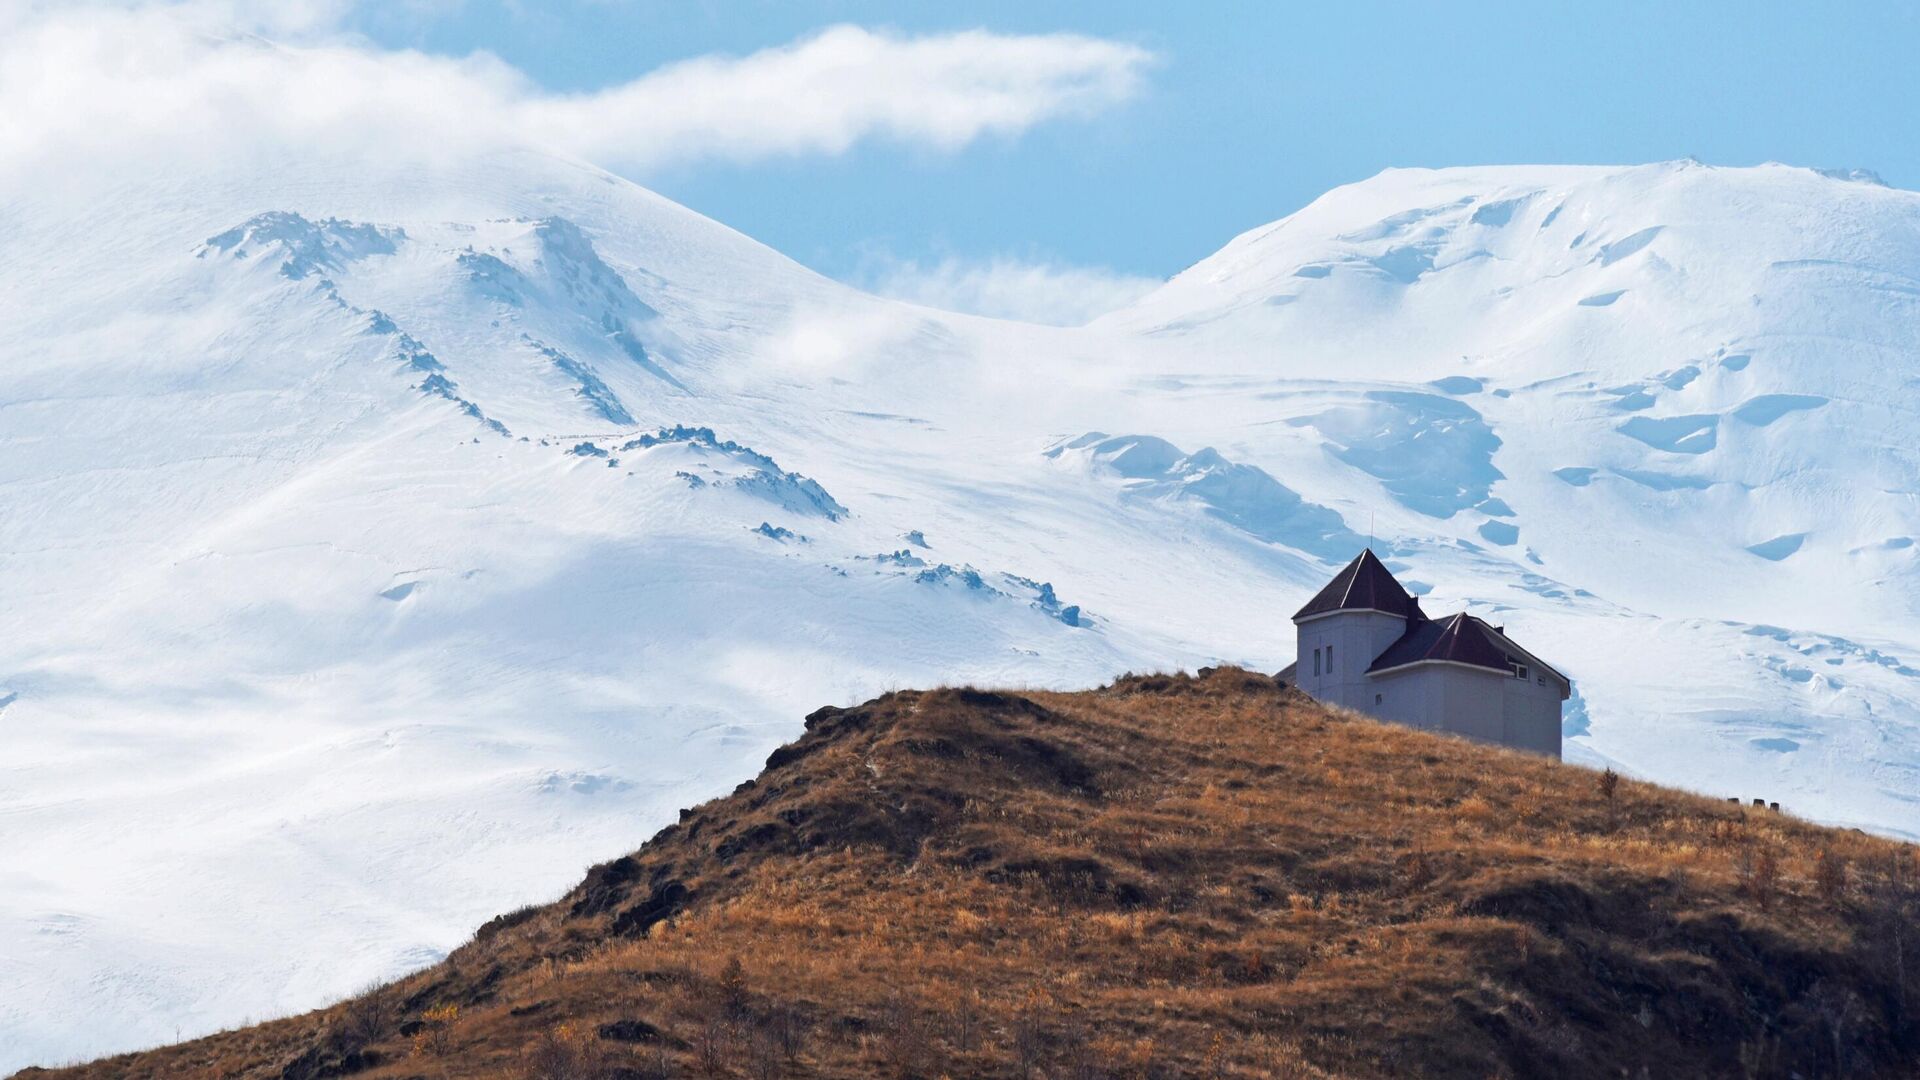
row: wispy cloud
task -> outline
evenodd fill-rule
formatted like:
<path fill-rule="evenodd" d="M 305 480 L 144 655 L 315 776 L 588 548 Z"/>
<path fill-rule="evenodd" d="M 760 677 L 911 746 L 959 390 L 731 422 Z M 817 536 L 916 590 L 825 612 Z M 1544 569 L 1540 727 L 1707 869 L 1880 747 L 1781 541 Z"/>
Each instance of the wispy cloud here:
<path fill-rule="evenodd" d="M 746 160 L 774 155 L 842 152 L 861 140 L 879 136 L 951 151 L 987 135 L 1014 135 L 1051 118 L 1089 115 L 1135 95 L 1150 56 L 1133 45 L 1073 35 L 1013 36 L 976 31 L 927 37 L 906 37 L 842 25 L 791 44 L 739 57 L 705 57 L 667 66 L 620 87 L 572 98 L 535 97 L 521 104 L 522 123 L 593 155 L 623 158 L 638 165 L 712 157 Z"/>
<path fill-rule="evenodd" d="M 634 174 L 702 160 L 751 161 L 768 157 L 841 153 L 863 140 L 885 140 L 951 151 L 985 137 L 1014 136 L 1046 121 L 1090 115 L 1136 96 L 1154 57 L 1133 44 L 1072 34 L 1009 35 L 980 31 L 914 36 L 843 25 L 743 56 L 705 56 L 668 65 L 621 84 L 588 93 L 554 94 L 491 54 L 449 57 L 382 48 L 338 30 L 348 6 L 338 0 L 297 0 L 283 5 L 231 0 L 195 0 L 190 3 L 33 5 L 0 12 L 0 167 L 107 159 L 148 152 L 200 160 L 293 147 L 306 151 L 392 152 L 425 157 L 506 145 L 542 147 Z"/>
<path fill-rule="evenodd" d="M 950 257 L 930 262 L 894 259 L 882 256 L 869 258 L 855 280 L 874 293 L 942 309 L 1061 326 L 1076 326 L 1134 301 L 1162 283 L 1159 279 L 1122 273 L 1107 269 L 1001 257 L 977 261 Z"/>

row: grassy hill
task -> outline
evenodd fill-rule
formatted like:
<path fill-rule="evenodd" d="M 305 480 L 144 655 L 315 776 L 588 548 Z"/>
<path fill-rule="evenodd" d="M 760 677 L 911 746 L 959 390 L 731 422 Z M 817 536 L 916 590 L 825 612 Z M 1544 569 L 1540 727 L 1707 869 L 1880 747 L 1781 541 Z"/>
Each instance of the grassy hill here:
<path fill-rule="evenodd" d="M 663 1076 L 1434 1077 L 1909 1076 L 1920 1074 L 1920 864 L 1912 847 L 1330 711 L 1260 675 L 1220 668 L 1191 676 L 1132 677 L 1082 693 L 901 691 L 851 709 L 821 709 L 753 782 L 688 812 L 633 854 L 597 867 L 560 902 L 497 917 L 444 963 L 324 1011 L 38 1077 L 486 1078 L 593 1080 Z"/>

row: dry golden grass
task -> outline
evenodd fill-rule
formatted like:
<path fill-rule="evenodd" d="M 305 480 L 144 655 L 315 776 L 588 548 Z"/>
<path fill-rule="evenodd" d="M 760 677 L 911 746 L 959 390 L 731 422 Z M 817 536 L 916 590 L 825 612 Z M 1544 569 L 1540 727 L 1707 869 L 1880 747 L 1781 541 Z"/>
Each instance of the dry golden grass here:
<path fill-rule="evenodd" d="M 330 1010 L 57 1074 L 78 1077 L 628 1078 L 659 1076 L 1640 1076 L 1915 1075 L 1920 1072 L 1920 962 L 1912 938 L 1920 867 L 1910 847 L 1663 789 L 1531 757 L 1390 727 L 1322 708 L 1260 676 L 1228 668 L 1194 677 L 1134 677 L 1088 693 L 899 692 L 851 710 L 823 710 L 755 783 L 689 813 L 634 855 L 602 866 L 559 904 L 498 919 L 442 965 Z"/>

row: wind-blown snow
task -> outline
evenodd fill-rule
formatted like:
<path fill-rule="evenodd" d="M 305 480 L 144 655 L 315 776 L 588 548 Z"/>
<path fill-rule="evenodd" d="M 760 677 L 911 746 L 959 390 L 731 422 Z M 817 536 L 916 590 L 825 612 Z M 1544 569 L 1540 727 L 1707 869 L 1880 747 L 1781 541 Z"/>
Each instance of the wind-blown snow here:
<path fill-rule="evenodd" d="M 0 718 L 0 1068 L 108 1052 L 314 1005 L 442 955 L 492 913 L 559 893 L 591 862 L 632 848 L 677 811 L 748 776 L 809 710 L 898 686 L 958 682 L 1086 686 L 1122 671 L 1235 661 L 1275 670 L 1292 658 L 1290 614 L 1369 534 L 1431 601 L 1491 617 L 1576 680 L 1565 729 L 1572 758 L 1904 836 L 1920 833 L 1920 363 L 1920 195 L 1790 167 L 1509 168 L 1387 172 L 1241 237 L 1133 305 L 1075 331 L 954 316 L 868 297 L 826 281 L 739 235 L 606 174 L 536 155 L 506 155 L 452 176 L 276 169 L 195 196 L 134 183 L 84 221 L 21 196 L 0 220 Z"/>

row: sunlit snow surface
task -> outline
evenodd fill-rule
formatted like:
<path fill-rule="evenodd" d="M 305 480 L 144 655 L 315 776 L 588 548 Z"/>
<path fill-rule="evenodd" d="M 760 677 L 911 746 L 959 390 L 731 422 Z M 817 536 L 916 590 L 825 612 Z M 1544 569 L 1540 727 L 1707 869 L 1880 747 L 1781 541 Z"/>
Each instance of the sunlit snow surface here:
<path fill-rule="evenodd" d="M 1369 534 L 1433 612 L 1467 605 L 1569 673 L 1568 756 L 1722 796 L 1765 797 L 1803 815 L 1912 837 L 1920 821 L 1920 195 L 1783 167 L 1508 168 L 1386 173 L 1241 237 L 1134 306 L 1072 331 L 947 315 L 851 293 L 733 232 L 595 170 L 525 154 L 452 176 L 279 170 L 190 192 L 135 184 L 84 207 L 23 197 L 0 212 L 0 1068 L 94 1055 L 309 1007 L 439 957 L 495 912 L 562 892 L 588 863 L 632 849 L 677 811 L 748 777 L 814 706 L 947 681 L 1083 687 L 1124 670 L 1291 660 L 1291 613 Z"/>

